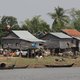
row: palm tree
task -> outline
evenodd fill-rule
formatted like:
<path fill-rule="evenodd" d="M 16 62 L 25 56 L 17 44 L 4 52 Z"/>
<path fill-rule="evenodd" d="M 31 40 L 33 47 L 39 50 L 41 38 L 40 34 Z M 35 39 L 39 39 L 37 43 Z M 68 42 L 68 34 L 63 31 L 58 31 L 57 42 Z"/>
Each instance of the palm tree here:
<path fill-rule="evenodd" d="M 52 30 L 55 31 L 59 31 L 64 28 L 65 28 L 65 24 L 69 22 L 68 21 L 69 17 L 66 15 L 65 14 L 65 10 L 63 8 L 57 7 L 56 9 L 55 7 L 55 12 L 53 13 L 49 13 L 49 14 L 52 18 L 53 20 L 54 18 L 54 21 L 52 25 Z"/>

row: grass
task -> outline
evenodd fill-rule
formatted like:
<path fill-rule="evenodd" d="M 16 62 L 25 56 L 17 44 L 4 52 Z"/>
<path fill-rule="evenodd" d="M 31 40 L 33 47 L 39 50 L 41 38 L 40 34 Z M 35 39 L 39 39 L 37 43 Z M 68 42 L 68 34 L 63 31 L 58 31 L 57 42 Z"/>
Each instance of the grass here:
<path fill-rule="evenodd" d="M 0 56 L 0 62 L 4 62 L 8 64 L 8 65 L 11 64 L 16 64 L 16 66 L 20 66 L 29 65 L 29 67 L 44 67 L 44 65 L 49 64 L 68 64 L 75 63 L 74 67 L 75 66 L 79 66 L 80 68 L 80 56 L 76 59 L 72 59 L 71 57 L 63 58 L 64 57 L 50 56 L 39 59 L 35 58 L 29 58 L 15 57 L 6 57 Z"/>

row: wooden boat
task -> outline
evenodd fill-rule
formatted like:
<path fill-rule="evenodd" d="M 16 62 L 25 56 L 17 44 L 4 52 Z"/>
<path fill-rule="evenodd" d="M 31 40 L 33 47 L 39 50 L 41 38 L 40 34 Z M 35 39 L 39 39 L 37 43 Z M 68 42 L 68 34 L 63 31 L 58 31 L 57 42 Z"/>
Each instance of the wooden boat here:
<path fill-rule="evenodd" d="M 73 63 L 72 64 L 68 64 L 60 65 L 55 64 L 57 65 L 46 65 L 44 66 L 54 68 L 61 67 L 71 67 L 75 64 Z"/>
<path fill-rule="evenodd" d="M 16 66 L 12 69 L 24 69 L 28 67 L 28 65 L 24 66 Z"/>
<path fill-rule="evenodd" d="M 10 66 L 0 67 L 0 70 L 12 69 L 14 69 L 14 66 L 16 65 L 12 65 Z"/>

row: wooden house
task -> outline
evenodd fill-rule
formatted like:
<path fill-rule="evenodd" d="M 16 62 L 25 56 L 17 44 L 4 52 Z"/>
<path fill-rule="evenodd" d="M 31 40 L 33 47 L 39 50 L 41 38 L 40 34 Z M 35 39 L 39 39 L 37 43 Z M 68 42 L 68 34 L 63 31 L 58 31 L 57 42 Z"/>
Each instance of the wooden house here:
<path fill-rule="evenodd" d="M 75 29 L 63 29 L 62 32 L 72 37 L 73 38 L 71 42 L 73 43 L 71 44 L 74 44 L 76 48 L 77 51 L 80 51 L 80 32 Z"/>
<path fill-rule="evenodd" d="M 30 48 L 38 48 L 40 43 L 43 42 L 44 42 L 44 41 L 37 38 L 27 31 L 23 30 L 12 30 L 9 34 L 1 38 L 1 43 L 3 48 L 17 49 L 21 49 Z"/>
<path fill-rule="evenodd" d="M 61 32 L 56 32 L 54 33 L 49 33 L 42 37 L 41 39 L 45 40 L 46 41 L 44 45 L 46 47 L 50 49 L 60 48 L 61 49 L 69 48 L 70 47 L 71 39 L 73 39 L 69 36 Z"/>

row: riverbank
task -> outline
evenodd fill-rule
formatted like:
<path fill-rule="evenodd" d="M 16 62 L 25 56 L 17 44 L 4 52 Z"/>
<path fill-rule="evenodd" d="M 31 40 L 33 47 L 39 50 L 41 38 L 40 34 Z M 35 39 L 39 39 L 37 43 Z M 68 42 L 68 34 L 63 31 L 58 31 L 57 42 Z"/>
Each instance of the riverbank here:
<path fill-rule="evenodd" d="M 0 63 L 4 62 L 8 65 L 15 64 L 15 65 L 21 67 L 19 66 L 23 66 L 28 65 L 28 68 L 41 68 L 46 67 L 44 66 L 48 64 L 49 65 L 55 65 L 56 64 L 61 65 L 70 64 L 74 63 L 73 67 L 80 67 L 80 56 L 74 57 L 76 58 L 68 57 L 63 58 L 65 57 L 55 56 L 51 56 L 39 58 L 29 58 L 15 57 L 8 57 L 0 56 Z"/>

